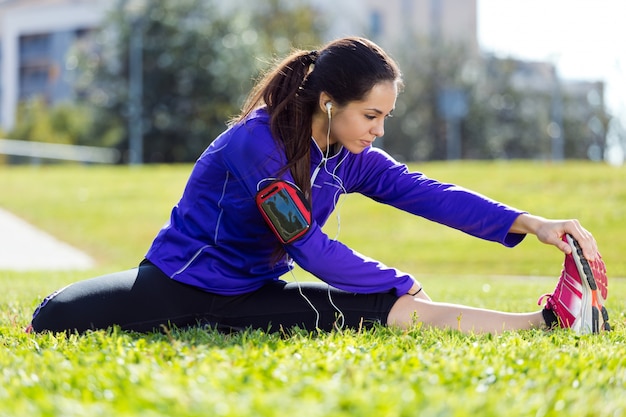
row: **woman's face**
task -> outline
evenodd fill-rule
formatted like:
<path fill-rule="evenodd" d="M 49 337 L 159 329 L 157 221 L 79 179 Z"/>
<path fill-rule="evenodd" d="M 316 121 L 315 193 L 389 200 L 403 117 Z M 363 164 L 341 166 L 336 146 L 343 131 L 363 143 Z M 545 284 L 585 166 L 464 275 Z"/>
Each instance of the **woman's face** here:
<path fill-rule="evenodd" d="M 388 81 L 376 84 L 362 100 L 350 102 L 343 107 L 337 109 L 333 107 L 330 125 L 330 144 L 338 143 L 354 154 L 359 154 L 366 148 L 371 146 L 375 139 L 384 135 L 384 125 L 386 118 L 390 117 L 395 105 L 398 91 L 396 83 Z"/>

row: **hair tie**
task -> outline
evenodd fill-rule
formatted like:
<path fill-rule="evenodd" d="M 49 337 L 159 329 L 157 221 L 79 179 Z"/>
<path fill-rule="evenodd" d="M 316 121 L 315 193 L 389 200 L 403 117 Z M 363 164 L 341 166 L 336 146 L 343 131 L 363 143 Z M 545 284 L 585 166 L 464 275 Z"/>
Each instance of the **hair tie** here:
<path fill-rule="evenodd" d="M 307 54 L 305 58 L 306 58 L 308 64 L 315 64 L 316 61 L 319 56 L 319 51 L 315 50 L 312 50 Z"/>

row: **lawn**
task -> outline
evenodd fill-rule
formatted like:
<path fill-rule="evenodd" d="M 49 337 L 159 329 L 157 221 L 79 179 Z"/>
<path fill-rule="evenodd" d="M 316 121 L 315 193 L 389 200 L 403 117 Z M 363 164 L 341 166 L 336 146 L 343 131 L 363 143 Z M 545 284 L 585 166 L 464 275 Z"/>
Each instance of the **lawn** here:
<path fill-rule="evenodd" d="M 190 165 L 135 167 L 63 166 L 0 167 L 0 205 L 93 256 L 99 264 L 91 271 L 0 272 L 0 416 L 286 416 L 505 416 L 615 416 L 626 415 L 626 357 L 623 296 L 626 290 L 623 229 L 626 216 L 626 169 L 580 162 L 553 164 L 538 162 L 465 162 L 461 163 L 428 163 L 411 166 L 437 179 L 454 182 L 533 213 L 554 218 L 577 217 L 596 236 L 609 271 L 610 295 L 607 305 L 615 331 L 606 334 L 578 336 L 568 331 L 533 331 L 488 335 L 461 335 L 456 332 L 419 328 L 403 331 L 379 327 L 371 331 L 310 334 L 298 330 L 282 334 L 255 332 L 225 335 L 207 329 L 172 330 L 165 334 L 140 335 L 112 329 L 83 335 L 25 335 L 21 331 L 39 300 L 50 292 L 73 281 L 134 266 L 139 261 L 181 193 Z M 562 263 L 561 253 L 529 237 L 515 250 L 486 243 L 351 194 L 339 205 L 339 223 L 334 215 L 326 226 L 327 232 L 365 254 L 414 274 L 423 282 L 434 299 L 512 311 L 533 311 L 540 294 L 553 290 Z M 299 279 L 315 279 L 300 271 L 296 272 Z"/>

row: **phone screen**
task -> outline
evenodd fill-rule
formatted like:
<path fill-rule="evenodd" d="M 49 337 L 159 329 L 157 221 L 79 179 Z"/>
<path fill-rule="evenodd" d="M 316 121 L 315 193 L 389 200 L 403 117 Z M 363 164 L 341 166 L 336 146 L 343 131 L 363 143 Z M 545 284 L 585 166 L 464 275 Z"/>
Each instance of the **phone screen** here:
<path fill-rule="evenodd" d="M 309 226 L 304 216 L 287 191 L 283 189 L 279 189 L 278 191 L 268 197 L 262 202 L 261 207 L 270 220 L 276 231 L 280 236 L 284 242 L 288 242 L 295 237 L 308 228 Z"/>

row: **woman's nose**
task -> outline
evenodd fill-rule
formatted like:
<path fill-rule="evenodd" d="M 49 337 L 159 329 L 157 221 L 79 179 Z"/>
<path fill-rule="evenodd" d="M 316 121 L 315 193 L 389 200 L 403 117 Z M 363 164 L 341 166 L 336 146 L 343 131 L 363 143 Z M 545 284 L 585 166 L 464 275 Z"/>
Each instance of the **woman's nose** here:
<path fill-rule="evenodd" d="M 384 134 L 384 121 L 375 125 L 371 133 L 376 137 L 382 137 Z"/>

